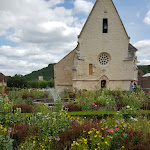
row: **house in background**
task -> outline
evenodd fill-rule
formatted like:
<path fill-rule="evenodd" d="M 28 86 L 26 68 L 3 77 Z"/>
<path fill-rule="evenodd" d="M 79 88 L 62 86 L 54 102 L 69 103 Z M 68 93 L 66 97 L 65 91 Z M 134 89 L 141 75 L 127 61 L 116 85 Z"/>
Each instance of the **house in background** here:
<path fill-rule="evenodd" d="M 77 47 L 55 65 L 54 68 L 55 88 L 61 91 L 66 88 L 71 89 L 76 88 L 81 89 L 85 89 L 89 90 L 97 88 L 101 89 L 105 87 L 111 89 L 120 88 L 123 90 L 129 90 L 131 80 L 137 80 L 138 72 L 137 65 L 136 48 L 130 44 L 130 38 L 127 33 L 119 15 L 116 9 L 112 0 L 97 0 L 78 38 L 78 43 Z"/>
<path fill-rule="evenodd" d="M 150 73 L 148 73 L 144 75 L 142 73 L 140 76 L 140 81 L 139 79 L 140 83 L 141 84 L 139 84 L 142 90 L 143 90 L 148 93 L 150 92 Z"/>
<path fill-rule="evenodd" d="M 3 75 L 5 74 L 0 73 L 0 86 L 6 86 L 7 84 L 8 76 Z"/>

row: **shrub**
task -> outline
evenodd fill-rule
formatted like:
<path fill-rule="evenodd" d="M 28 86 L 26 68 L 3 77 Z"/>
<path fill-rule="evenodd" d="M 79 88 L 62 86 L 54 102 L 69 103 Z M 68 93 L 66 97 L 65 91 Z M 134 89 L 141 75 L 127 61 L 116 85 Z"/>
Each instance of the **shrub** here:
<path fill-rule="evenodd" d="M 34 88 L 43 88 L 52 87 L 50 88 L 54 87 L 54 81 L 47 81 L 43 80 L 45 81 L 30 81 L 28 82 L 28 86 Z"/>
<path fill-rule="evenodd" d="M 69 148 L 74 140 L 75 140 L 80 137 L 83 133 L 87 135 L 90 130 L 92 130 L 92 128 L 96 129 L 100 131 L 101 131 L 102 135 L 104 135 L 105 131 L 106 130 L 101 130 L 101 128 L 99 127 L 97 122 L 86 122 L 82 124 L 78 123 L 80 122 L 74 121 L 70 126 L 70 127 L 65 129 L 64 131 L 62 130 L 60 134 L 60 141 L 58 141 L 58 149 L 62 150 L 66 148 Z"/>
<path fill-rule="evenodd" d="M 146 136 L 146 140 L 143 135 L 145 134 L 141 131 L 143 130 L 137 130 L 131 129 L 127 131 L 127 136 L 126 138 L 121 140 L 121 141 L 125 147 L 126 149 L 135 150 L 146 150 L 150 149 L 150 136 L 149 132 Z"/>
<path fill-rule="evenodd" d="M 26 140 L 24 139 L 28 136 L 28 132 L 29 126 L 26 124 L 22 125 L 17 123 L 18 124 L 14 124 L 13 128 L 12 126 L 12 131 L 10 135 L 11 135 L 11 139 L 12 138 L 15 140 L 13 144 L 14 148 L 18 146 L 19 144 L 20 146 L 20 142 L 21 143 Z"/>
<path fill-rule="evenodd" d="M 21 103 L 17 103 L 19 104 L 15 104 L 13 107 L 13 113 L 16 109 L 17 108 L 21 108 L 21 112 L 24 113 L 32 113 L 33 111 L 33 106 L 26 103 L 25 104 Z"/>
<path fill-rule="evenodd" d="M 14 140 L 10 138 L 10 137 L 11 127 L 8 131 L 7 128 L 4 127 L 4 126 L 0 124 L 0 150 L 12 150 L 13 148 L 13 142 Z"/>
<path fill-rule="evenodd" d="M 68 105 L 64 105 L 64 109 L 67 108 L 68 110 L 68 112 L 77 111 L 81 111 L 81 106 L 76 104 L 66 104 Z"/>

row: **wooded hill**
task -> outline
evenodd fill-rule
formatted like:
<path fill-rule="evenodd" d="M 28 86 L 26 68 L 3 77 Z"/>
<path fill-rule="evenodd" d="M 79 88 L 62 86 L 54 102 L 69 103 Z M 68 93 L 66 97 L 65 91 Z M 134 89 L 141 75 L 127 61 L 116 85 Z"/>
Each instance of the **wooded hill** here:
<path fill-rule="evenodd" d="M 24 78 L 28 81 L 34 81 L 38 80 L 39 75 L 40 76 L 43 76 L 43 79 L 49 81 L 52 77 L 54 80 L 54 64 L 49 64 L 48 67 L 46 67 L 36 71 L 34 71 L 31 73 L 24 76 Z M 150 73 L 150 65 L 139 65 L 138 68 L 139 69 L 143 71 L 145 73 L 143 74 Z"/>
<path fill-rule="evenodd" d="M 142 70 L 144 74 L 150 73 L 150 65 L 140 65 L 139 64 L 138 69 Z"/>
<path fill-rule="evenodd" d="M 39 76 L 43 76 L 43 79 L 49 81 L 52 77 L 54 80 L 54 65 L 56 64 L 49 64 L 48 67 L 46 67 L 36 71 L 34 71 L 31 73 L 24 76 L 24 78 L 28 81 L 37 81 Z"/>

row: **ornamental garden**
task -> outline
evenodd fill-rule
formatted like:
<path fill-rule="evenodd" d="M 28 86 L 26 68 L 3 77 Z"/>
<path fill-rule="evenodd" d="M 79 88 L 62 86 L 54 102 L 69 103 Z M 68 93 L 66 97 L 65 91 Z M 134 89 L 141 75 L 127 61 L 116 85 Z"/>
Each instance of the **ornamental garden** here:
<path fill-rule="evenodd" d="M 74 89 L 73 92 L 65 90 L 61 94 L 54 90 L 29 89 L 7 88 L 5 89 L 1 89 L 0 100 L 0 149 L 3 150 L 72 150 L 146 150 L 150 149 L 150 122 L 149 118 L 150 112 L 150 93 L 146 93 L 141 90 L 137 89 L 133 92 L 127 91 L 122 91 L 118 89 L 114 90 L 105 89 L 101 90 L 95 90 L 91 91 Z M 54 104 L 50 106 L 44 101 L 46 99 L 54 99 Z M 41 99 L 41 102 L 36 100 Z"/>

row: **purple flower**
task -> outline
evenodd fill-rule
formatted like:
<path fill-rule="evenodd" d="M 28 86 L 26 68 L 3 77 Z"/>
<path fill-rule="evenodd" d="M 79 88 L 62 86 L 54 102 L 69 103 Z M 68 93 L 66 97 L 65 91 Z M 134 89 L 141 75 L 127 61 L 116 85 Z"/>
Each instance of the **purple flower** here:
<path fill-rule="evenodd" d="M 51 139 L 50 140 L 54 138 L 51 136 L 47 138 Z"/>
<path fill-rule="evenodd" d="M 120 123 L 118 122 L 120 121 L 116 120 L 117 123 Z"/>
<path fill-rule="evenodd" d="M 12 132 L 12 128 L 9 128 L 8 132 Z"/>
<path fill-rule="evenodd" d="M 58 137 L 54 139 L 57 141 L 59 141 L 61 139 Z"/>

